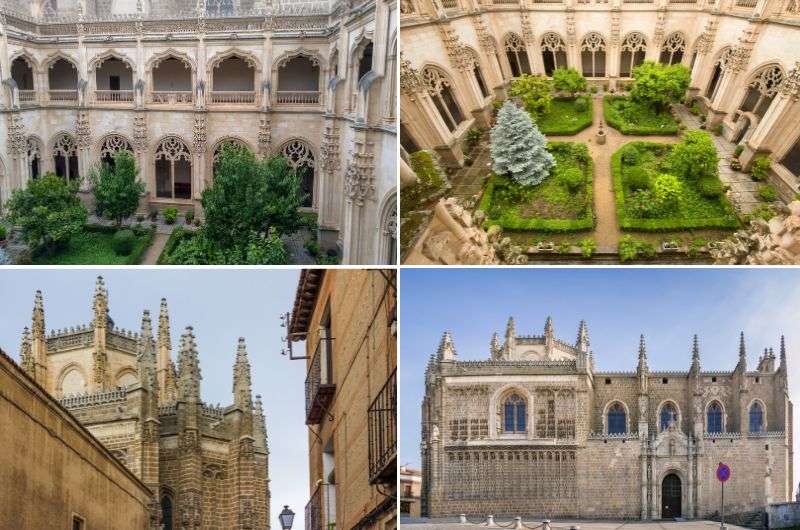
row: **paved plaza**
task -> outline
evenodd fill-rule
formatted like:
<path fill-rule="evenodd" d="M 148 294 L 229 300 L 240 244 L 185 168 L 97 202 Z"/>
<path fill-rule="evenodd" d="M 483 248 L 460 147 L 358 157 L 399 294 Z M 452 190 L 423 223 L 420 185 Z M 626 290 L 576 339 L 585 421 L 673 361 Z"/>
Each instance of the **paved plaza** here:
<path fill-rule="evenodd" d="M 582 530 L 684 530 L 710 530 L 719 529 L 721 523 L 712 521 L 701 520 L 684 521 L 680 520 L 647 521 L 579 520 L 555 520 L 550 522 L 549 526 L 551 530 L 569 530 L 578 526 Z M 483 528 L 514 529 L 516 522 L 510 518 L 495 518 L 495 526 L 487 527 L 485 520 L 481 523 L 477 523 L 478 517 L 469 517 L 470 522 L 464 524 L 458 523 L 458 518 L 436 519 L 413 519 L 401 518 L 401 525 L 404 530 L 477 530 Z M 543 529 L 543 524 L 542 520 L 522 520 L 522 530 Z M 745 528 L 725 523 L 726 530 L 736 530 Z"/>

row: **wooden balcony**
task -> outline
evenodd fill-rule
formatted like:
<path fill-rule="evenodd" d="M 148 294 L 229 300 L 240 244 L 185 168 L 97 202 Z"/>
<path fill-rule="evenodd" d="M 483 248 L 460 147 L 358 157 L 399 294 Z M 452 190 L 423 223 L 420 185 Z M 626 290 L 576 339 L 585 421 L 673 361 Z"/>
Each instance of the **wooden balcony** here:
<path fill-rule="evenodd" d="M 134 94 L 132 90 L 95 90 L 95 100 L 98 102 L 125 103 L 129 103 L 134 101 Z"/>
<path fill-rule="evenodd" d="M 277 103 L 282 104 L 307 105 L 318 105 L 320 102 L 320 91 L 277 91 Z"/>
<path fill-rule="evenodd" d="M 211 94 L 211 103 L 229 104 L 254 104 L 256 101 L 256 93 L 253 91 L 213 91 Z"/>
<path fill-rule="evenodd" d="M 151 91 L 150 103 L 155 104 L 189 104 L 193 103 L 193 91 Z"/>
<path fill-rule="evenodd" d="M 52 90 L 48 90 L 48 95 L 49 101 L 54 102 L 78 102 L 78 93 L 77 89 L 62 89 L 54 90 L 50 89 Z"/>

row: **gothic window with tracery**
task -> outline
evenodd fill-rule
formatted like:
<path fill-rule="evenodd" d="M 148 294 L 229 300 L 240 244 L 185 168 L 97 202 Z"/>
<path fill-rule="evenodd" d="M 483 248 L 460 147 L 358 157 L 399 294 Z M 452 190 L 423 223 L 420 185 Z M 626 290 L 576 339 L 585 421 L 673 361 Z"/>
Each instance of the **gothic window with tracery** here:
<path fill-rule="evenodd" d="M 503 431 L 507 433 L 524 433 L 526 430 L 526 404 L 524 398 L 515 393 L 507 397 L 504 403 L 503 414 Z"/>
<path fill-rule="evenodd" d="M 605 43 L 602 37 L 599 33 L 593 32 L 587 35 L 583 40 L 581 44 L 581 58 L 583 73 L 584 77 L 605 77 L 605 64 L 606 60 L 605 53 Z"/>
<path fill-rule="evenodd" d="M 446 126 L 451 132 L 455 131 L 458 126 L 464 119 L 462 112 L 454 97 L 451 81 L 438 69 L 431 66 L 426 66 L 422 72 L 422 77 L 429 95 Z"/>
<path fill-rule="evenodd" d="M 30 179 L 38 179 L 41 175 L 41 154 L 42 150 L 40 141 L 33 137 L 29 137 L 26 142 L 27 146 L 27 160 L 29 175 Z"/>
<path fill-rule="evenodd" d="M 301 192 L 304 196 L 301 206 L 308 207 L 312 207 L 313 205 L 315 162 L 313 153 L 309 145 L 301 140 L 295 139 L 285 143 L 281 150 L 281 153 L 298 175 L 300 182 Z"/>
<path fill-rule="evenodd" d="M 660 423 L 660 430 L 663 431 L 669 429 L 673 424 L 677 424 L 678 418 L 677 411 L 675 407 L 672 403 L 666 403 L 662 408 L 659 415 Z"/>
<path fill-rule="evenodd" d="M 487 84 L 483 75 L 478 58 L 477 54 L 471 49 L 467 49 L 467 53 L 469 53 L 473 66 L 472 70 L 477 84 L 481 93 L 482 97 L 487 98 L 490 94 Z"/>
<path fill-rule="evenodd" d="M 556 438 L 556 402 L 554 392 L 547 390 L 543 390 L 537 393 L 537 400 L 538 406 L 536 422 L 536 435 L 540 438 Z"/>
<path fill-rule="evenodd" d="M 234 12 L 233 0 L 206 0 L 206 14 L 209 16 L 231 16 Z"/>
<path fill-rule="evenodd" d="M 40 10 L 41 15 L 46 17 L 51 16 L 56 16 L 58 13 L 58 5 L 57 0 L 42 0 Z"/>
<path fill-rule="evenodd" d="M 397 218 L 396 201 L 392 201 L 386 210 L 381 225 L 381 229 L 383 254 L 382 263 L 389 264 L 397 264 L 396 244 L 397 230 Z"/>
<path fill-rule="evenodd" d="M 777 65 L 771 65 L 760 70 L 749 84 L 745 97 L 740 105 L 739 110 L 743 112 L 752 112 L 761 118 L 765 115 L 778 91 L 780 85 L 784 78 L 784 73 L 781 67 Z"/>
<path fill-rule="evenodd" d="M 712 433 L 721 433 L 723 428 L 722 423 L 722 410 L 720 405 L 716 401 L 708 407 L 707 414 L 707 432 Z"/>
<path fill-rule="evenodd" d="M 543 35 L 541 42 L 542 55 L 546 76 L 552 76 L 554 70 L 558 68 L 567 68 L 566 46 L 561 38 L 558 34 L 552 32 L 548 32 Z"/>
<path fill-rule="evenodd" d="M 754 433 L 760 432 L 764 431 L 763 410 L 761 405 L 759 402 L 755 402 L 750 406 L 749 417 L 749 432 Z"/>
<path fill-rule="evenodd" d="M 192 182 L 192 157 L 186 144 L 178 138 L 173 136 L 168 136 L 159 143 L 155 153 L 156 189 L 158 198 L 181 199 L 190 199 Z"/>
<path fill-rule="evenodd" d="M 241 150 L 249 150 L 246 144 L 242 141 L 236 138 L 226 138 L 219 142 L 216 146 L 213 153 L 213 173 L 215 177 L 217 173 L 219 160 L 226 147 Z"/>
<path fill-rule="evenodd" d="M 504 41 L 506 53 L 512 73 L 512 77 L 518 77 L 524 74 L 528 74 L 532 73 L 525 45 L 521 37 L 513 33 L 506 35 L 505 42 Z"/>
<path fill-rule="evenodd" d="M 68 182 L 80 178 L 78 160 L 77 147 L 74 138 L 68 134 L 60 134 L 53 143 L 53 158 L 56 175 L 63 178 Z"/>
<path fill-rule="evenodd" d="M 780 163 L 793 174 L 796 176 L 800 176 L 800 138 L 797 139 L 793 145 L 781 159 Z"/>
<path fill-rule="evenodd" d="M 133 153 L 133 149 L 131 145 L 123 136 L 116 134 L 111 134 L 104 139 L 100 150 L 100 154 L 101 162 L 107 164 L 112 168 L 115 166 L 114 156 L 118 151 L 123 150 Z"/>
<path fill-rule="evenodd" d="M 647 47 L 645 37 L 642 33 L 634 32 L 627 35 L 621 46 L 620 73 L 620 77 L 631 77 L 633 69 L 644 62 Z"/>
<path fill-rule="evenodd" d="M 162 528 L 165 530 L 173 530 L 173 504 L 171 496 L 167 494 L 163 494 L 161 500 L 161 516 Z"/>
<path fill-rule="evenodd" d="M 626 413 L 624 407 L 619 403 L 614 403 L 609 409 L 607 415 L 607 427 L 608 434 L 623 434 L 627 432 Z"/>
<path fill-rule="evenodd" d="M 667 65 L 677 64 L 681 63 L 686 48 L 685 39 L 682 33 L 676 32 L 669 35 L 662 46 L 659 61 L 661 63 Z"/>
<path fill-rule="evenodd" d="M 712 102 L 714 98 L 725 68 L 730 60 L 733 53 L 733 48 L 726 48 L 721 54 L 719 58 L 716 62 L 706 91 L 706 97 Z"/>

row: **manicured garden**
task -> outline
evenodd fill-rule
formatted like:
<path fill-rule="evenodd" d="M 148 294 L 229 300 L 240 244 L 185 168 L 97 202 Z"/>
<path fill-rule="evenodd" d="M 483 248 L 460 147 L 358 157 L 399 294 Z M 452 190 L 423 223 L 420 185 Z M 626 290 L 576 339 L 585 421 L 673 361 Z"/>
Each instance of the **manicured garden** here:
<path fill-rule="evenodd" d="M 573 98 L 554 98 L 551 103 L 549 111 L 538 117 L 534 118 L 541 132 L 548 135 L 574 135 L 588 127 L 592 124 L 592 100 L 590 96 L 584 95 Z"/>
<path fill-rule="evenodd" d="M 585 93 L 588 81 L 576 70 L 559 68 L 554 71 L 552 80 L 542 76 L 523 75 L 513 81 L 509 93 L 513 98 L 518 98 L 537 126 L 541 133 L 552 135 L 574 135 L 592 124 L 592 103 L 591 96 Z"/>
<path fill-rule="evenodd" d="M 141 263 L 144 254 L 151 244 L 155 232 L 154 228 L 137 227 L 133 229 L 124 229 L 118 230 L 112 227 L 87 225 L 62 245 L 58 247 L 52 252 L 40 251 L 32 256 L 32 263 L 36 265 L 133 265 Z"/>
<path fill-rule="evenodd" d="M 611 161 L 618 223 L 622 230 L 665 232 L 699 229 L 737 229 L 740 224 L 734 208 L 725 195 L 724 188 L 718 176 L 716 151 L 707 133 L 699 131 L 689 131 L 682 142 L 674 145 L 639 141 L 628 143 L 611 156 Z"/>
<path fill-rule="evenodd" d="M 521 184 L 509 176 L 493 174 L 486 187 L 478 207 L 487 214 L 487 225 L 497 225 L 506 230 L 522 231 L 570 232 L 591 229 L 593 225 L 593 179 L 592 162 L 585 144 L 568 142 L 550 142 L 546 149 L 552 154 L 555 164 L 549 175 L 536 185 Z"/>
<path fill-rule="evenodd" d="M 678 124 L 668 110 L 658 110 L 648 105 L 633 100 L 628 96 L 605 95 L 603 102 L 604 119 L 608 125 L 627 135 L 672 135 L 678 133 Z"/>

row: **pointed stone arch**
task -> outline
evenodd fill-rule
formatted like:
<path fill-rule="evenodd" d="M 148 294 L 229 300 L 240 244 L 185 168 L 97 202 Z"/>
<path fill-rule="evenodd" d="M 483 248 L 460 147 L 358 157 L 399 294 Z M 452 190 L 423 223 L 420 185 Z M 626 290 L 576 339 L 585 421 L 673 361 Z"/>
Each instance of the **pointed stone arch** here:
<path fill-rule="evenodd" d="M 79 62 L 78 59 L 64 52 L 59 50 L 48 55 L 41 61 L 41 67 L 43 71 L 52 68 L 57 61 L 63 60 L 69 63 L 78 71 L 78 66 Z"/>
<path fill-rule="evenodd" d="M 680 407 L 676 401 L 672 399 L 665 399 L 661 401 L 656 409 L 656 432 L 660 433 L 667 430 L 666 428 L 662 428 L 662 413 L 667 407 L 671 407 L 674 411 L 674 415 L 672 421 L 678 431 L 682 431 L 682 415 Z"/>
<path fill-rule="evenodd" d="M 683 60 L 687 46 L 687 36 L 681 31 L 674 31 L 665 38 L 660 47 L 659 62 L 666 65 L 680 64 Z"/>
<path fill-rule="evenodd" d="M 113 165 L 113 157 L 116 152 L 120 150 L 126 150 L 134 154 L 133 143 L 127 136 L 119 133 L 113 132 L 105 135 L 97 142 L 97 153 L 101 163 L 107 162 Z"/>
<path fill-rule="evenodd" d="M 182 62 L 187 68 L 191 69 L 193 75 L 196 71 L 196 66 L 195 62 L 189 54 L 174 48 L 170 48 L 152 55 L 147 61 L 144 69 L 152 74 L 152 70 L 158 66 L 162 62 L 167 59 L 173 58 Z"/>
<path fill-rule="evenodd" d="M 62 131 L 55 134 L 52 139 L 49 146 L 55 174 L 69 181 L 80 177 L 80 171 L 77 140 L 70 132 Z"/>
<path fill-rule="evenodd" d="M 542 34 L 540 41 L 540 47 L 546 76 L 552 76 L 552 72 L 558 68 L 567 68 L 568 63 L 566 51 L 567 49 L 565 41 L 558 32 L 552 31 L 548 31 Z"/>
<path fill-rule="evenodd" d="M 114 49 L 110 49 L 91 58 L 89 62 L 89 70 L 92 71 L 100 68 L 105 61 L 112 59 L 116 59 L 125 64 L 131 71 L 135 78 L 136 75 L 136 62 L 125 54 Z"/>
<path fill-rule="evenodd" d="M 117 387 L 127 387 L 134 384 L 138 383 L 138 375 L 136 370 L 131 367 L 124 367 L 117 371 L 114 377 L 114 385 Z"/>
<path fill-rule="evenodd" d="M 160 198 L 187 200 L 192 198 L 193 175 L 195 171 L 190 143 L 178 135 L 170 134 L 162 137 L 155 143 L 152 156 L 155 168 L 156 196 Z"/>
<path fill-rule="evenodd" d="M 318 185 L 316 175 L 317 155 L 312 143 L 303 137 L 293 137 L 283 142 L 278 149 L 277 153 L 285 158 L 291 167 L 299 175 L 301 192 L 305 194 L 305 199 L 301 206 L 311 208 L 316 206 L 318 193 L 317 192 Z"/>
<path fill-rule="evenodd" d="M 625 418 L 624 433 L 631 433 L 630 423 L 631 419 L 629 407 L 625 401 L 617 398 L 613 399 L 609 400 L 603 408 L 602 417 L 603 434 L 609 434 L 609 414 L 615 405 L 619 405 L 624 412 Z"/>
<path fill-rule="evenodd" d="M 760 120 L 766 113 L 786 76 L 786 71 L 779 62 L 770 61 L 761 64 L 752 69 L 746 80 L 745 88 L 738 107 L 739 112 L 752 112 Z"/>
<path fill-rule="evenodd" d="M 317 105 L 323 100 L 320 96 L 324 88 L 324 81 L 327 65 L 323 56 L 317 51 L 301 47 L 286 51 L 276 58 L 272 66 L 271 76 L 275 94 L 274 103 L 279 104 L 310 105 Z"/>
<path fill-rule="evenodd" d="M 444 68 L 428 62 L 421 70 L 421 78 L 424 86 L 444 124 L 450 132 L 454 132 L 465 119 L 465 115 L 462 108 L 454 83 L 451 77 Z"/>
<path fill-rule="evenodd" d="M 396 203 L 397 196 L 396 189 L 394 188 L 388 192 L 381 203 L 378 230 L 378 239 L 376 248 L 378 249 L 379 263 L 384 264 L 396 264 L 398 260 L 397 253 L 397 201 Z"/>
<path fill-rule="evenodd" d="M 56 394 L 61 396 L 85 393 L 88 389 L 90 381 L 88 380 L 86 371 L 80 363 L 76 362 L 71 362 L 61 368 L 56 379 Z"/>
<path fill-rule="evenodd" d="M 594 31 L 590 31 L 583 36 L 580 41 L 580 47 L 581 67 L 582 73 L 586 78 L 590 77 L 594 78 L 606 76 L 606 40 L 600 32 Z"/>
<path fill-rule="evenodd" d="M 620 46 L 620 77 L 631 77 L 634 68 L 644 62 L 647 49 L 647 39 L 643 32 L 633 31 L 625 35 Z"/>
<path fill-rule="evenodd" d="M 727 412 L 724 404 L 720 399 L 714 398 L 707 402 L 703 410 L 703 416 L 704 432 L 711 433 L 709 421 L 709 413 L 713 405 L 717 405 L 719 407 L 721 415 L 720 431 L 712 431 L 722 433 L 726 432 L 727 424 Z"/>
<path fill-rule="evenodd" d="M 518 34 L 512 31 L 505 34 L 503 38 L 503 48 L 513 77 L 518 77 L 525 74 L 532 74 L 531 62 L 527 52 L 527 48 L 524 39 Z"/>
<path fill-rule="evenodd" d="M 526 431 L 530 432 L 533 427 L 533 423 L 534 395 L 525 387 L 517 383 L 507 383 L 494 391 L 489 400 L 488 418 L 489 428 L 489 438 L 494 439 L 504 436 L 503 427 L 503 407 L 507 398 L 513 394 L 517 394 L 524 400 L 526 407 Z"/>
<path fill-rule="evenodd" d="M 251 153 L 255 153 L 256 152 L 248 142 L 239 136 L 228 135 L 220 138 L 214 143 L 212 148 L 209 153 L 210 158 L 208 167 L 212 167 L 212 178 L 215 176 L 219 159 L 223 145 L 232 144 L 245 149 Z"/>

